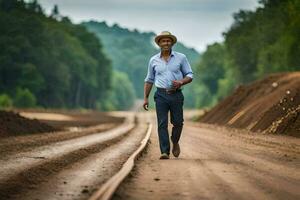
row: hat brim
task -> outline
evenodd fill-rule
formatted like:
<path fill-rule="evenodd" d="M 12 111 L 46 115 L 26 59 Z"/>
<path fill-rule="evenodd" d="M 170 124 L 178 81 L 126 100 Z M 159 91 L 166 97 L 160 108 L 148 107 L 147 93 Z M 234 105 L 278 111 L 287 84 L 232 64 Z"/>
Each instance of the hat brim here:
<path fill-rule="evenodd" d="M 159 40 L 163 38 L 171 38 L 173 42 L 174 45 L 177 41 L 177 38 L 173 35 L 159 35 L 155 37 L 155 41 L 158 46 L 159 44 Z"/>

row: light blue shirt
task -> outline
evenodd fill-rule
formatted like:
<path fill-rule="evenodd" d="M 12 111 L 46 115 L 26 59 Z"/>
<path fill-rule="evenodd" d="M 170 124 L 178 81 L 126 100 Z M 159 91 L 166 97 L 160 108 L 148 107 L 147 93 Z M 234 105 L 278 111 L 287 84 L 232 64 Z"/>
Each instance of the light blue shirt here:
<path fill-rule="evenodd" d="M 152 83 L 154 83 L 156 87 L 161 88 L 172 88 L 172 81 L 175 80 L 180 80 L 187 76 L 191 78 L 193 78 L 193 73 L 190 65 L 185 55 L 181 53 L 173 51 L 172 50 L 171 55 L 167 61 L 166 61 L 161 57 L 161 53 L 159 53 L 151 57 L 148 67 L 148 72 L 144 82 Z"/>

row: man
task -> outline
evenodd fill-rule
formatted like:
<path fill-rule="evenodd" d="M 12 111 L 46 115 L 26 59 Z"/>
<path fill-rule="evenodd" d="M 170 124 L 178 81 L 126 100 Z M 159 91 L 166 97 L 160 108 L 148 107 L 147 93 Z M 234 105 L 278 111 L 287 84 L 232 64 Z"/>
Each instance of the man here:
<path fill-rule="evenodd" d="M 172 46 L 177 42 L 177 38 L 168 31 L 164 31 L 155 37 L 156 44 L 160 47 L 161 51 L 152 57 L 149 62 L 147 75 L 145 79 L 144 90 L 144 102 L 143 106 L 145 110 L 148 110 L 149 103 L 148 98 L 154 83 L 157 89 L 154 95 L 154 97 L 156 108 L 159 141 L 161 154 L 160 159 L 169 159 L 170 150 L 170 146 L 168 130 L 168 114 L 170 110 L 171 122 L 173 126 L 172 131 L 171 140 L 173 144 L 172 152 L 175 157 L 178 157 L 180 153 L 179 141 L 183 126 L 183 105 L 184 97 L 181 90 L 182 86 L 191 82 L 193 78 L 193 73 L 190 65 L 185 55 L 172 50 Z"/>

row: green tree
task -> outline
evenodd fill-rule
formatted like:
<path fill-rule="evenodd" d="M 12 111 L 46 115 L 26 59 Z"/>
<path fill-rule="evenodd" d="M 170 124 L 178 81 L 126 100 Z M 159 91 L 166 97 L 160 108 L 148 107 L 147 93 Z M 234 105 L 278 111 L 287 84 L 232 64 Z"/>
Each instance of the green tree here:
<path fill-rule="evenodd" d="M 113 80 L 112 89 L 110 93 L 108 93 L 109 97 L 105 103 L 104 104 L 105 109 L 107 110 L 111 109 L 122 110 L 126 110 L 132 107 L 134 103 L 135 98 L 135 94 L 133 86 L 131 82 L 126 74 L 122 72 L 114 71 L 113 76 Z"/>
<path fill-rule="evenodd" d="M 60 18 L 60 14 L 58 6 L 55 4 L 51 12 L 51 15 L 49 15 L 53 18 L 58 19 Z"/>
<path fill-rule="evenodd" d="M 213 44 L 208 46 L 206 51 L 203 54 L 200 62 L 196 70 L 200 77 L 199 76 L 200 83 L 203 83 L 209 89 L 211 94 L 216 94 L 218 90 L 218 80 L 224 77 L 224 70 L 225 54 L 226 54 L 224 45 L 219 43 L 215 43 Z"/>
<path fill-rule="evenodd" d="M 13 106 L 13 102 L 11 98 L 6 94 L 1 94 L 0 97 L 0 109 L 7 108 L 11 108 Z"/>
<path fill-rule="evenodd" d="M 16 98 L 14 92 L 19 88 L 27 88 L 30 93 L 36 98 L 36 104 L 45 107 L 63 107 L 74 108 L 78 107 L 89 108 L 95 108 L 98 101 L 104 101 L 106 92 L 110 89 L 111 83 L 111 65 L 110 61 L 103 52 L 102 46 L 100 40 L 86 30 L 83 26 L 74 24 L 66 17 L 58 17 L 62 19 L 46 16 L 37 1 L 31 1 L 27 3 L 20 1 L 0 0 L 0 45 L 4 48 L 0 48 L 0 92 Z M 55 7 L 55 13 L 58 14 L 58 7 Z M 19 100 L 14 99 L 19 103 Z"/>
<path fill-rule="evenodd" d="M 16 95 L 14 99 L 14 104 L 16 107 L 23 108 L 30 108 L 35 106 L 36 104 L 36 99 L 34 95 L 26 88 L 25 89 L 19 88 L 17 88 L 16 93 Z"/>
<path fill-rule="evenodd" d="M 299 65 L 300 59 L 296 52 L 300 51 L 300 11 L 300 2 L 296 0 L 288 0 L 284 1 L 274 0 L 261 0 L 260 3 L 262 5 L 253 12 L 247 11 L 240 11 L 234 15 L 234 22 L 230 29 L 224 35 L 227 49 L 233 62 L 233 66 L 235 69 L 238 82 L 245 83 L 249 82 L 270 73 L 286 71 L 296 71 L 300 69 Z"/>

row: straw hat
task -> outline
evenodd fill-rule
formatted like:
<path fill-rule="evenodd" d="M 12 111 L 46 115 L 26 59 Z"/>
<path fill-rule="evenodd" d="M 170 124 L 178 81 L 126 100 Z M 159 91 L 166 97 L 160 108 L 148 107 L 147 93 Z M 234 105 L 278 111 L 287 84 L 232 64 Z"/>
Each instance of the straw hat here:
<path fill-rule="evenodd" d="M 162 32 L 155 37 L 155 41 L 158 46 L 159 44 L 159 40 L 162 38 L 166 38 L 164 37 L 171 38 L 173 40 L 173 44 L 174 44 L 178 41 L 177 40 L 176 36 L 172 35 L 169 31 L 164 31 Z"/>

